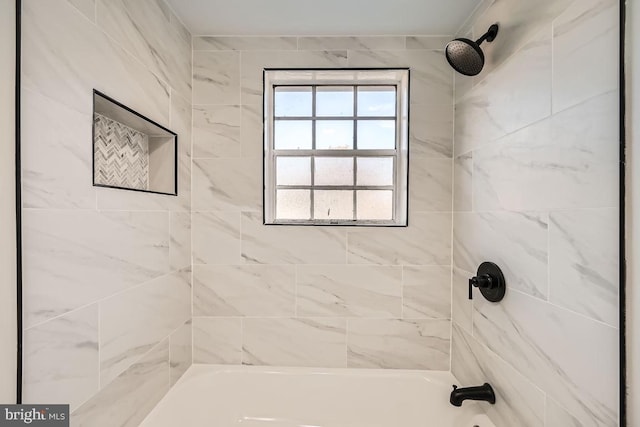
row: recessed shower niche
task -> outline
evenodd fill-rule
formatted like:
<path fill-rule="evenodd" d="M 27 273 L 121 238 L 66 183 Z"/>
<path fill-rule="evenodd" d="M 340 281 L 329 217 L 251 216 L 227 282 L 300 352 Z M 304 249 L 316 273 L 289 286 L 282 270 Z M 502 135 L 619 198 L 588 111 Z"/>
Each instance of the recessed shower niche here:
<path fill-rule="evenodd" d="M 98 91 L 94 90 L 93 103 L 93 185 L 96 186 L 173 195 L 177 195 L 177 134 L 138 113 Z"/>

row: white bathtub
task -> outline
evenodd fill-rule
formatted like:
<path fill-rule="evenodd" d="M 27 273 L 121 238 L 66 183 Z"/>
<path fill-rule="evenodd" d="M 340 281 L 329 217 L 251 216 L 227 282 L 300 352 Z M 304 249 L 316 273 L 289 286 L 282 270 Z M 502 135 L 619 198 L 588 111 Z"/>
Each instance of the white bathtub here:
<path fill-rule="evenodd" d="M 465 402 L 461 408 L 452 407 L 448 401 L 452 383 L 458 383 L 449 372 L 290 368 L 193 365 L 142 423 L 142 427 L 332 427 L 495 427 L 486 416 L 479 414 L 478 408 L 489 403 Z"/>

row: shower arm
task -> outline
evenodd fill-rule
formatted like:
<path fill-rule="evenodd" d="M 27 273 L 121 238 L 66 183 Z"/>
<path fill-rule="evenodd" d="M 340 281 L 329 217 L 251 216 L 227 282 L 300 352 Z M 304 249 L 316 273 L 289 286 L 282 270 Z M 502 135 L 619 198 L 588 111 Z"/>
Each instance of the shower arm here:
<path fill-rule="evenodd" d="M 491 42 L 494 40 L 498 32 L 498 28 L 499 28 L 497 24 L 492 24 L 494 25 L 491 25 L 487 32 L 479 38 L 479 39 L 475 41 L 478 46 L 484 42 L 484 41 Z"/>

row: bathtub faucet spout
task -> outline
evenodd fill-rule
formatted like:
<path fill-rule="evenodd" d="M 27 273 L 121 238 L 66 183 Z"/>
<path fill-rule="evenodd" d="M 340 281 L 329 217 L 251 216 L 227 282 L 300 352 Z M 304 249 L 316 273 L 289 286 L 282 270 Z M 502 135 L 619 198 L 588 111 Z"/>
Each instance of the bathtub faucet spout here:
<path fill-rule="evenodd" d="M 486 383 L 481 386 L 468 387 L 464 388 L 459 388 L 455 385 L 453 385 L 453 390 L 450 395 L 450 403 L 459 408 L 465 400 L 487 401 L 492 404 L 495 404 L 495 394 L 492 387 L 489 383 Z"/>

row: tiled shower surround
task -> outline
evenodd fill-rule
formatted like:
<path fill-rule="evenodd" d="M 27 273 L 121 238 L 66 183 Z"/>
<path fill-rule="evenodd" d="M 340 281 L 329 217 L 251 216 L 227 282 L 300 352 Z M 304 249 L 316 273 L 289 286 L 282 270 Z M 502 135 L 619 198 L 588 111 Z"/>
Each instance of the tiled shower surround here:
<path fill-rule="evenodd" d="M 193 313 L 194 363 L 210 363 L 300 366 L 426 369 L 449 370 L 450 363 L 453 75 L 443 55 L 444 38 L 434 37 L 194 37 L 193 240 Z M 262 69 L 279 68 L 411 67 L 410 173 L 409 228 L 264 226 L 262 210 Z"/>
<path fill-rule="evenodd" d="M 618 154 L 619 150 L 618 21 L 618 0 L 552 0 L 533 2 L 497 1 L 473 22 L 472 39 L 480 36 L 493 21 L 502 23 L 501 32 L 493 44 L 483 44 L 489 62 L 479 78 L 456 78 L 453 280 L 453 322 L 452 371 L 464 384 L 488 381 L 499 390 L 497 404 L 488 410 L 496 425 L 525 427 L 618 426 Z M 503 267 L 509 289 L 501 304 L 488 303 L 477 294 L 472 304 L 467 298 L 467 279 L 476 269 L 479 262 L 490 259 Z"/>
<path fill-rule="evenodd" d="M 487 1 L 461 35 L 478 37 L 493 21 L 502 24 L 498 39 L 484 47 L 488 63 L 479 78 L 455 77 L 441 50 L 451 37 L 192 37 L 161 0 L 23 0 L 23 185 L 25 325 L 25 402 L 71 402 L 73 426 L 136 426 L 191 363 L 452 370 L 464 386 L 490 381 L 498 392 L 498 402 L 488 410 L 498 427 L 616 426 L 618 397 L 617 164 L 618 143 L 617 2 L 610 0 Z M 408 228 L 263 226 L 262 221 L 262 69 L 267 68 L 411 67 L 410 207 Z M 179 197 L 91 187 L 92 89 L 106 93 L 179 134 Z M 489 304 L 476 293 L 473 303 L 467 300 L 467 280 L 485 259 L 499 263 L 510 287 L 502 304 Z"/>
<path fill-rule="evenodd" d="M 190 159 L 191 119 L 191 36 L 160 0 L 23 0 L 22 104 L 24 288 L 24 402 L 71 403 L 73 426 L 136 426 L 191 363 Z M 133 109 L 180 134 L 178 197 L 92 187 L 92 132 L 94 88 L 121 101 Z"/>

